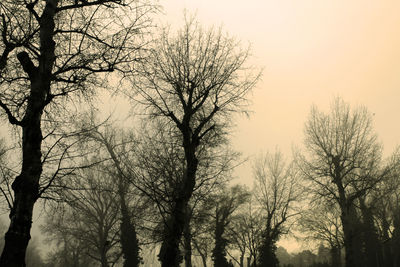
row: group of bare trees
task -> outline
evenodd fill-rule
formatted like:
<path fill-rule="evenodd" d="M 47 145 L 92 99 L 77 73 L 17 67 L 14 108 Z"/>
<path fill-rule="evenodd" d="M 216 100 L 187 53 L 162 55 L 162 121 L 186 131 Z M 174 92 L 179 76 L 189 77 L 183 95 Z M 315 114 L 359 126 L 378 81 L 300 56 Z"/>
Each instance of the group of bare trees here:
<path fill-rule="evenodd" d="M 310 195 L 309 212 L 303 214 L 302 226 L 314 239 L 323 241 L 331 247 L 332 253 L 332 262 L 337 266 L 341 266 L 340 260 L 341 248 L 345 250 L 345 267 L 362 266 L 399 266 L 399 245 L 397 217 L 398 209 L 398 200 L 393 201 L 399 193 L 398 182 L 399 158 L 397 150 L 386 162 L 382 160 L 382 148 L 372 127 L 372 116 L 365 107 L 352 108 L 340 98 L 336 98 L 332 104 L 330 112 L 326 113 L 319 111 L 316 107 L 312 108 L 310 115 L 305 127 L 305 153 L 296 155 L 299 169 L 307 184 L 307 190 Z"/>
<path fill-rule="evenodd" d="M 8 121 L 15 141 L 0 147 L 1 192 L 9 213 L 10 222 L 0 260 L 0 266 L 24 266 L 32 223 L 33 207 L 39 199 L 44 199 L 48 216 L 42 228 L 55 247 L 49 254 L 48 266 L 110 266 L 121 263 L 125 266 L 138 266 L 142 262 L 141 249 L 149 246 L 159 248 L 158 258 L 162 266 L 192 266 L 192 256 L 199 256 L 204 267 L 212 259 L 214 266 L 225 267 L 233 264 L 257 266 L 280 266 L 276 254 L 277 242 L 294 227 L 307 234 L 309 240 L 322 242 L 331 248 L 331 266 L 340 266 L 343 247 L 346 267 L 373 266 L 400 266 L 399 170 L 400 156 L 398 151 L 388 160 L 382 160 L 382 147 L 373 131 L 371 114 L 364 108 L 352 109 L 340 99 L 336 99 L 328 115 L 314 107 L 305 126 L 304 151 L 295 153 L 293 162 L 287 162 L 281 152 L 263 154 L 254 160 L 254 188 L 250 190 L 242 186 L 228 186 L 239 155 L 229 148 L 228 138 L 234 113 L 247 112 L 249 93 L 260 78 L 260 72 L 248 65 L 249 50 L 220 29 L 202 27 L 195 19 L 185 18 L 184 26 L 175 32 L 168 28 L 152 30 L 152 16 L 158 9 L 157 4 L 143 0 L 45 0 L 5 0 L 0 3 L 0 103 L 2 120 Z M 93 96 L 104 88 L 129 98 L 142 118 L 140 124 L 130 128 L 112 125 L 111 119 L 102 122 L 95 114 Z M 90 105 L 91 113 L 82 115 L 80 102 Z"/>
<path fill-rule="evenodd" d="M 245 110 L 248 93 L 258 80 L 259 73 L 251 71 L 245 64 L 248 57 L 248 49 L 241 50 L 239 43 L 219 30 L 203 28 L 194 21 L 188 20 L 182 30 L 175 35 L 165 30 L 143 50 L 151 38 L 145 36 L 151 24 L 151 14 L 156 8 L 155 4 L 142 1 L 99 0 L 87 1 L 32 0 L 28 1 L 3 1 L 0 5 L 1 24 L 0 101 L 3 117 L 14 127 L 22 153 L 20 160 L 20 173 L 11 183 L 10 226 L 5 236 L 5 245 L 0 261 L 1 266 L 24 266 L 24 256 L 30 237 L 33 207 L 40 197 L 63 202 L 54 208 L 57 214 L 48 225 L 58 225 L 61 231 L 52 233 L 63 238 L 65 253 L 73 253 L 69 243 L 86 244 L 84 261 L 97 260 L 103 267 L 115 262 L 123 255 L 125 266 L 137 266 L 139 262 L 136 227 L 150 228 L 158 222 L 161 246 L 159 257 L 162 266 L 178 266 L 181 261 L 180 242 L 186 225 L 189 211 L 193 211 L 204 194 L 219 182 L 217 178 L 229 171 L 233 157 L 222 148 L 226 146 L 231 114 Z M 74 112 L 74 103 L 95 94 L 96 89 L 110 87 L 106 81 L 125 78 L 122 91 L 141 103 L 154 124 L 159 124 L 163 135 L 154 148 L 151 143 L 157 142 L 156 133 L 149 139 L 142 137 L 136 139 L 142 144 L 125 146 L 128 150 L 119 151 L 120 144 L 94 127 L 79 127 L 79 122 L 70 117 Z M 147 206 L 159 210 L 152 223 L 134 220 L 142 207 L 129 197 L 133 194 L 150 200 Z M 203 190 L 198 198 L 192 196 Z M 118 244 L 122 249 L 113 249 Z M 80 234 L 79 229 L 87 234 Z"/>
<path fill-rule="evenodd" d="M 68 99 L 89 95 L 98 87 L 104 85 L 105 74 L 115 70 L 124 73 L 130 72 L 133 63 L 137 58 L 137 52 L 143 44 L 140 37 L 149 25 L 149 13 L 154 7 L 135 1 L 98 0 L 94 1 L 65 1 L 55 0 L 9 1 L 0 2 L 1 31 L 0 54 L 0 105 L 4 119 L 17 128 L 20 137 L 21 157 L 20 174 L 12 181 L 13 199 L 10 214 L 10 225 L 5 237 L 5 245 L 0 260 L 1 266 L 24 266 L 24 256 L 30 237 L 33 207 L 41 194 L 41 178 L 46 159 L 43 144 L 53 131 L 52 122 L 56 123 L 62 120 L 63 111 L 69 108 Z"/>

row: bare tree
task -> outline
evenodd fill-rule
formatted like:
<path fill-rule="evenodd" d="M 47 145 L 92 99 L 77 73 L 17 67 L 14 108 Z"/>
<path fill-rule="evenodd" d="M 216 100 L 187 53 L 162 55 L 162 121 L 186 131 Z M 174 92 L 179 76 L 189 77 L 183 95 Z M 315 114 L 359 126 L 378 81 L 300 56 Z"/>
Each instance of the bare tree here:
<path fill-rule="evenodd" d="M 229 265 L 226 257 L 229 240 L 227 236 L 228 229 L 233 219 L 233 215 L 235 211 L 249 199 L 250 195 L 246 188 L 242 186 L 237 185 L 232 187 L 227 190 L 226 189 L 216 196 L 215 202 L 216 208 L 215 206 L 214 231 L 214 236 L 215 244 L 214 248 L 212 252 L 212 257 L 214 262 L 214 266 L 228 267 Z"/>
<path fill-rule="evenodd" d="M 255 194 L 259 204 L 261 216 L 265 219 L 261 234 L 262 236 L 261 246 L 258 248 L 259 252 L 257 262 L 261 266 L 277 266 L 276 249 L 276 243 L 279 239 L 281 235 L 287 233 L 291 225 L 289 219 L 299 214 L 296 204 L 301 200 L 301 189 L 298 176 L 292 164 L 287 165 L 281 153 L 277 151 L 273 154 L 267 153 L 256 160 L 254 166 L 255 188 Z"/>
<path fill-rule="evenodd" d="M 184 151 L 184 174 L 177 185 L 175 196 L 172 200 L 173 205 L 159 257 L 163 266 L 178 266 L 181 259 L 179 255 L 179 244 L 184 226 L 185 211 L 197 182 L 196 175 L 199 164 L 199 147 L 205 147 L 211 150 L 226 140 L 225 135 L 230 122 L 228 118 L 232 113 L 244 110 L 247 94 L 254 86 L 259 76 L 244 66 L 249 55 L 248 50 L 242 50 L 238 42 L 231 38 L 222 34 L 221 30 L 204 30 L 195 21 L 187 21 L 184 26 L 175 36 L 164 30 L 157 43 L 157 47 L 150 51 L 146 63 L 140 66 L 141 77 L 140 81 L 133 81 L 141 97 L 140 102 L 145 105 L 150 115 L 167 119 L 168 126 L 175 128 Z"/>
<path fill-rule="evenodd" d="M 102 171 L 102 165 L 97 167 L 80 171 L 80 174 L 69 180 L 68 189 L 63 190 L 63 197 L 64 202 L 61 207 L 60 204 L 51 206 L 51 212 L 55 214 L 48 217 L 44 229 L 55 241 L 60 243 L 61 247 L 57 254 L 63 256 L 58 259 L 58 264 L 63 265 L 67 265 L 75 262 L 83 264 L 82 259 L 87 260 L 87 258 L 80 256 L 82 252 L 95 262 L 103 267 L 107 267 L 111 264 L 115 264 L 121 257 L 119 219 L 120 210 L 118 201 L 115 197 L 118 186 L 108 174 Z M 77 257 L 67 251 L 70 249 L 73 250 L 75 243 L 81 251 L 77 251 Z M 51 258 L 56 255 L 50 255 Z"/>
<path fill-rule="evenodd" d="M 141 97 L 139 100 L 153 117 L 162 117 L 166 119 L 167 128 L 174 128 L 178 139 L 183 148 L 184 166 L 184 173 L 176 187 L 175 195 L 172 200 L 173 205 L 166 229 L 165 237 L 160 251 L 159 258 L 163 266 L 178 266 L 181 260 L 179 254 L 179 244 L 185 223 L 185 212 L 197 182 L 196 176 L 199 164 L 199 148 L 203 147 L 211 150 L 226 141 L 225 137 L 230 123 L 229 117 L 235 112 L 244 111 L 247 95 L 259 78 L 259 74 L 244 66 L 249 56 L 248 50 L 242 50 L 239 43 L 235 40 L 214 29 L 205 30 L 193 21 L 186 21 L 184 27 L 174 35 L 165 30 L 158 41 L 156 47 L 150 51 L 146 63 L 140 66 L 141 79 L 133 82 Z"/>
<path fill-rule="evenodd" d="M 263 224 L 264 222 L 259 209 L 254 206 L 254 195 L 251 195 L 246 203 L 242 205 L 232 219 L 231 225 L 227 228 L 227 233 L 229 241 L 229 248 L 239 250 L 240 254 L 239 260 L 234 260 L 240 265 L 238 266 L 243 267 L 246 255 L 248 264 L 251 262 L 255 262 L 258 254 L 258 249 L 261 245 Z"/>
<path fill-rule="evenodd" d="M 140 262 L 138 242 L 134 232 L 135 227 L 141 227 L 140 222 L 143 221 L 145 211 L 143 203 L 150 207 L 156 224 L 147 222 L 145 227 L 150 231 L 153 226 L 153 242 L 159 243 L 163 238 L 163 234 L 159 232 L 166 224 L 172 209 L 171 200 L 176 192 L 176 188 L 180 183 L 183 172 L 183 150 L 174 134 L 168 131 L 164 124 L 144 122 L 140 127 L 142 136 L 135 137 L 131 134 L 122 134 L 123 130 L 118 130 L 110 124 L 105 123 L 99 127 L 95 127 L 94 118 L 85 125 L 93 124 L 91 131 L 85 132 L 88 141 L 93 141 L 101 145 L 97 150 L 98 154 L 109 160 L 109 167 L 119 187 L 116 197 L 120 199 L 121 213 L 121 241 L 127 236 L 133 236 L 129 239 L 126 239 L 127 243 L 121 242 L 126 265 L 131 266 Z M 198 217 L 198 207 L 217 185 L 223 182 L 226 174 L 230 172 L 232 163 L 237 154 L 225 147 L 218 152 L 214 151 L 211 158 L 205 151 L 200 153 L 201 163 L 198 168 L 198 183 L 194 189 L 193 196 L 185 214 L 185 227 L 183 243 L 186 266 L 191 266 L 192 236 L 197 233 L 191 222 L 193 217 Z M 129 222 L 131 231 L 122 234 L 123 221 Z M 127 203 L 127 195 L 136 195 L 139 199 L 133 203 Z M 127 257 L 134 258 L 134 251 L 129 251 L 123 247 L 135 248 L 137 259 L 135 263 Z M 134 209 L 136 214 L 142 214 L 141 219 L 135 215 L 132 219 L 130 213 Z M 150 242 L 149 235 L 145 238 Z M 128 242 L 132 243 L 129 247 Z M 154 207 L 158 209 L 157 213 Z"/>
<path fill-rule="evenodd" d="M 328 245 L 331 253 L 331 265 L 339 267 L 342 266 L 341 254 L 341 250 L 343 246 L 343 233 L 340 218 L 340 210 L 336 203 L 329 205 L 325 203 L 318 203 L 322 201 L 314 199 L 307 210 L 301 214 L 298 224 L 302 233 L 307 235 L 306 240 L 323 242 L 323 243 Z"/>
<path fill-rule="evenodd" d="M 38 197 L 39 182 L 42 171 L 42 142 L 43 138 L 42 123 L 47 115 L 57 116 L 57 107 L 66 107 L 65 96 L 75 93 L 75 95 L 89 95 L 93 89 L 104 84 L 104 75 L 98 75 L 116 70 L 125 73 L 129 71 L 131 64 L 136 58 L 136 51 L 141 48 L 142 40 L 137 40 L 143 29 L 149 25 L 148 13 L 152 8 L 146 2 L 138 1 L 103 0 L 81 1 L 62 1 L 56 0 L 40 1 L 36 0 L 18 1 L 5 0 L 0 3 L 1 34 L 0 49 L 0 106 L 9 123 L 20 128 L 22 133 L 22 162 L 21 171 L 12 184 L 12 188 L 15 196 L 10 214 L 11 223 L 5 238 L 5 246 L 0 261 L 1 266 L 23 266 L 26 247 L 29 242 L 33 207 Z"/>
<path fill-rule="evenodd" d="M 114 198 L 118 199 L 120 214 L 120 239 L 123 257 L 124 257 L 124 267 L 130 267 L 139 266 L 141 259 L 139 252 L 139 243 L 137 235 L 137 228 L 139 224 L 140 218 L 146 210 L 146 201 L 140 191 L 136 188 L 132 188 L 132 183 L 136 184 L 134 180 L 136 175 L 132 173 L 132 166 L 136 160 L 132 157 L 137 156 L 133 153 L 136 140 L 134 136 L 125 133 L 110 124 L 106 124 L 99 127 L 93 127 L 92 130 L 85 133 L 89 141 L 93 141 L 100 145 L 100 151 L 97 152 L 110 161 L 106 169 L 113 179 L 117 186 Z M 91 119 L 87 124 L 94 124 L 95 117 Z"/>
<path fill-rule="evenodd" d="M 313 107 L 305 127 L 305 142 L 306 156 L 298 155 L 298 165 L 305 178 L 310 182 L 309 187 L 313 193 L 329 202 L 334 201 L 340 208 L 340 216 L 343 229 L 346 260 L 346 267 L 359 266 L 359 262 L 362 258 L 359 244 L 357 244 L 360 237 L 359 225 L 360 219 L 356 209 L 356 202 L 359 198 L 364 196 L 380 182 L 384 176 L 389 173 L 389 168 L 380 168 L 381 150 L 381 145 L 377 142 L 377 138 L 372 129 L 372 121 L 370 113 L 363 107 L 353 109 L 340 98 L 336 98 L 333 102 L 329 115 L 324 113 Z"/>

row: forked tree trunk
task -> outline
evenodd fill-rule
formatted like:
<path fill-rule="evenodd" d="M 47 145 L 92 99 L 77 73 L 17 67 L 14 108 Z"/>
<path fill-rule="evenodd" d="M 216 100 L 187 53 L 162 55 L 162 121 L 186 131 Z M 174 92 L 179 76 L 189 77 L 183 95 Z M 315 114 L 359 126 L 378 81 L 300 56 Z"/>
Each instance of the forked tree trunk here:
<path fill-rule="evenodd" d="M 27 52 L 22 52 L 18 53 L 17 57 L 24 70 L 28 75 L 31 84 L 29 97 L 27 101 L 27 108 L 23 119 L 21 123 L 22 129 L 22 167 L 20 175 L 18 175 L 12 185 L 14 193 L 14 202 L 9 216 L 11 221 L 9 228 L 5 236 L 5 245 L 0 260 L 0 266 L 9 267 L 18 267 L 25 266 L 25 255 L 27 246 L 30 239 L 30 233 L 32 222 L 33 207 L 38 197 L 39 181 L 42 172 L 41 151 L 42 134 L 41 127 L 41 119 L 44 108 L 46 104 L 46 99 L 50 91 L 50 87 L 51 75 L 55 57 L 54 56 L 55 44 L 53 40 L 54 30 L 54 18 L 58 0 L 48 0 L 40 20 L 40 58 L 38 67 L 34 66 Z"/>
<path fill-rule="evenodd" d="M 346 195 L 344 187 L 342 183 L 342 176 L 340 171 L 340 167 L 337 160 L 334 162 L 335 166 L 335 176 L 334 181 L 337 187 L 339 195 L 339 204 L 341 212 L 341 219 L 343 232 L 345 252 L 345 267 L 362 267 L 358 264 L 361 259 L 356 257 L 360 256 L 361 248 L 356 245 L 358 245 L 356 225 L 358 220 L 355 208 L 353 202 L 350 202 Z"/>

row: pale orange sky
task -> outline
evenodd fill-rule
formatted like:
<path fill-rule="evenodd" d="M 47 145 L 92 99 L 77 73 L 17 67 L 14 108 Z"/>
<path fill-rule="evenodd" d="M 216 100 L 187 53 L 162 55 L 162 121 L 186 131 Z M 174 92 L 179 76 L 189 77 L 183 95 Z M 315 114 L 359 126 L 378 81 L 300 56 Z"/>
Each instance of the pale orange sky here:
<path fill-rule="evenodd" d="M 292 145 L 301 145 L 303 134 L 303 126 L 313 103 L 322 108 L 328 108 L 330 102 L 334 96 L 340 96 L 354 106 L 361 104 L 367 106 L 374 115 L 375 128 L 380 139 L 384 143 L 385 155 L 391 153 L 400 140 L 400 128 L 399 123 L 400 107 L 399 103 L 400 97 L 400 1 L 382 0 L 378 1 L 354 0 L 350 1 L 338 0 L 259 0 L 239 1 L 217 0 L 168 0 L 159 2 L 164 6 L 165 20 L 173 24 L 182 23 L 184 7 L 191 13 L 197 12 L 198 19 L 205 25 L 222 25 L 227 32 L 243 41 L 244 46 L 249 42 L 252 44 L 253 62 L 257 65 L 265 68 L 262 80 L 254 91 L 252 108 L 253 113 L 250 118 L 240 118 L 232 140 L 234 147 L 243 152 L 244 156 L 252 156 L 264 150 L 274 150 L 277 145 L 290 158 Z M 247 166 L 236 171 L 241 180 L 251 184 L 251 173 Z"/>

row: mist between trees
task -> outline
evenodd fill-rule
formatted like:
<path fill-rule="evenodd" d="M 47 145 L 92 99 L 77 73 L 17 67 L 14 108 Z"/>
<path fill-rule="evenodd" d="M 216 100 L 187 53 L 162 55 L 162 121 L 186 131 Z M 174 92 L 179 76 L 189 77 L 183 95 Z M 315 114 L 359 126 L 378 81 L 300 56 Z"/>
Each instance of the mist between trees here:
<path fill-rule="evenodd" d="M 0 102 L 2 120 L 8 123 L 12 138 L 2 141 L 0 151 L 1 189 L 3 209 L 9 214 L 10 222 L 5 234 L 0 266 L 181 266 L 347 266 L 400 266 L 399 209 L 399 150 L 387 159 L 381 159 L 382 149 L 373 130 L 371 115 L 365 107 L 352 108 L 341 99 L 334 99 L 330 110 L 327 114 L 313 107 L 305 125 L 304 142 L 293 154 L 292 161 L 278 150 L 261 154 L 253 162 L 254 188 L 232 184 L 232 169 L 243 161 L 238 151 L 232 151 L 228 138 L 234 124 L 233 115 L 250 111 L 249 94 L 261 77 L 260 68 L 249 65 L 250 50 L 220 28 L 205 28 L 189 15 L 184 16 L 184 25 L 178 30 L 155 26 L 153 19 L 159 15 L 159 5 L 150 1 L 97 0 L 87 1 L 13 1 L 3 0 L 0 4 L 1 30 L 0 55 Z M 105 91 L 129 98 L 132 106 L 131 118 L 122 125 L 117 124 L 118 113 L 102 121 L 95 96 Z M 47 255 L 39 255 L 37 241 L 30 240 L 33 206 L 39 204 L 43 206 L 45 217 L 41 230 L 46 241 Z M 315 245 L 314 253 L 309 250 L 290 255 L 276 243 L 288 234 Z M 150 258 L 153 251 L 158 260 Z"/>

